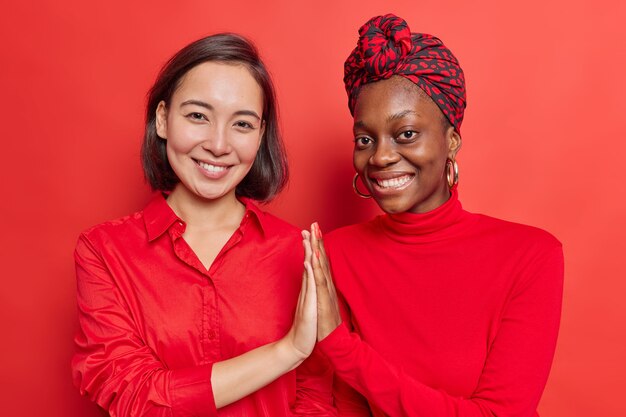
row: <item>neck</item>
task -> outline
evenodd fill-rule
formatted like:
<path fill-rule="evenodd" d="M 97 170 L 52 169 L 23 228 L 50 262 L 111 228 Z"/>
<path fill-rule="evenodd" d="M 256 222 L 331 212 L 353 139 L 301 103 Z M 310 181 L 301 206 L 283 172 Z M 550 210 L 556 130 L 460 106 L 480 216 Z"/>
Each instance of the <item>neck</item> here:
<path fill-rule="evenodd" d="M 234 189 L 227 194 L 216 199 L 205 199 L 188 190 L 185 186 L 179 182 L 167 198 L 167 203 L 177 215 L 186 223 L 188 228 L 199 229 L 211 229 L 220 228 L 234 224 L 238 225 L 243 217 L 245 212 L 245 207 L 236 197 Z"/>
<path fill-rule="evenodd" d="M 436 241 L 457 235 L 465 230 L 473 222 L 468 221 L 470 215 L 463 210 L 458 198 L 457 190 L 453 190 L 448 200 L 431 211 L 420 213 L 405 212 L 378 217 L 385 233 L 394 240 L 403 243 L 410 244 L 432 242 Z"/>
<path fill-rule="evenodd" d="M 420 204 L 408 210 L 408 212 L 415 214 L 421 214 L 429 212 L 434 210 L 441 206 L 447 202 L 451 196 L 451 192 L 449 187 L 446 183 L 445 185 L 439 187 L 430 197 Z"/>

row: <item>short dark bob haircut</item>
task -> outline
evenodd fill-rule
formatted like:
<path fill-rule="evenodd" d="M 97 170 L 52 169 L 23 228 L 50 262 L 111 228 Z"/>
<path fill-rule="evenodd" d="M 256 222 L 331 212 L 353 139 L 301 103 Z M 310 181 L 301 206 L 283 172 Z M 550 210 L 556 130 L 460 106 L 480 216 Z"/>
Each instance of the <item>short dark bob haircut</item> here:
<path fill-rule="evenodd" d="M 171 191 L 180 181 L 171 167 L 166 154 L 166 140 L 158 136 L 156 130 L 156 111 L 159 103 L 163 100 L 168 108 L 173 95 L 185 74 L 194 67 L 205 62 L 217 62 L 235 65 L 243 65 L 248 69 L 263 91 L 263 121 L 265 125 L 264 136 L 254 162 L 249 172 L 236 187 L 236 195 L 251 198 L 255 200 L 265 202 L 269 201 L 284 188 L 288 180 L 288 165 L 278 123 L 278 113 L 273 82 L 253 43 L 240 35 L 229 33 L 220 33 L 200 39 L 188 45 L 175 54 L 162 68 L 148 95 L 144 138 L 141 151 L 141 158 L 145 176 L 153 190 Z"/>

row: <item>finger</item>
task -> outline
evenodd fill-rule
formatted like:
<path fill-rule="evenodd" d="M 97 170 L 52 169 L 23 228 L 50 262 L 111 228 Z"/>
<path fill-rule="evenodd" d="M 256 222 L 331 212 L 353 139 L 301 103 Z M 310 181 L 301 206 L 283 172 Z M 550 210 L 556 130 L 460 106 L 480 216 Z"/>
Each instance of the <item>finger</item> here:
<path fill-rule="evenodd" d="M 326 286 L 326 280 L 327 280 L 325 272 L 321 265 L 319 261 L 318 254 L 320 252 L 316 252 L 315 255 L 311 255 L 311 265 L 316 286 Z M 310 241 L 308 241 L 304 244 L 309 247 L 310 250 L 312 250 Z"/>
<path fill-rule="evenodd" d="M 314 266 L 317 266 L 315 260 L 323 272 L 326 281 L 325 285 L 332 301 L 336 300 L 336 291 L 330 270 L 322 238 L 322 233 L 318 223 L 316 222 L 311 225 L 311 236 L 314 238 L 310 239 L 315 242 L 316 246 L 315 246 Z"/>
<path fill-rule="evenodd" d="M 327 280 L 323 270 L 320 265 L 318 261 L 313 256 L 313 261 L 311 264 L 311 266 L 313 273 L 314 282 L 317 288 L 321 288 L 326 287 L 326 282 Z"/>
<path fill-rule="evenodd" d="M 320 260 L 321 254 L 321 253 L 319 249 L 319 242 L 317 238 L 317 234 L 318 234 L 316 226 L 316 223 L 313 223 L 312 225 L 311 223 L 310 242 L 313 253 L 313 266 L 315 269 L 316 263 L 321 264 Z"/>
<path fill-rule="evenodd" d="M 306 282 L 306 293 L 305 298 L 303 304 L 304 314 L 308 317 L 317 319 L 317 295 L 316 286 L 313 271 L 310 262 L 305 262 Z"/>
<path fill-rule="evenodd" d="M 323 235 L 321 229 L 321 228 L 317 222 L 314 223 L 315 229 L 316 239 L 319 243 L 320 249 L 323 253 L 324 257 L 326 255 L 323 240 Z"/>
<path fill-rule="evenodd" d="M 321 281 L 322 278 L 324 282 L 318 282 L 325 287 L 332 287 L 332 276 L 329 268 L 328 263 L 325 259 L 324 255 L 318 249 L 314 249 L 314 255 L 312 258 L 313 262 L 312 262 L 317 278 L 319 275 L 318 281 Z"/>
<path fill-rule="evenodd" d="M 324 299 L 322 303 L 331 305 L 336 302 L 336 292 L 325 253 L 322 241 L 320 240 L 321 236 L 321 230 L 316 222 L 311 225 L 311 241 L 315 246 L 313 247 L 314 255 L 312 258 L 312 263 L 316 277 L 318 289 L 318 298 L 323 297 L 328 297 L 328 300 Z M 321 274 L 323 277 L 323 282 L 318 278 Z"/>
<path fill-rule="evenodd" d="M 309 242 L 310 240 L 310 233 L 307 231 L 302 231 L 303 240 L 302 242 L 304 250 L 304 258 L 305 262 L 311 262 L 312 252 L 312 250 Z"/>
<path fill-rule="evenodd" d="M 314 276 L 314 272 L 310 263 L 309 262 L 305 262 L 305 269 L 307 277 L 307 294 L 311 293 L 314 294 L 316 293 L 316 288 Z"/>
<path fill-rule="evenodd" d="M 306 264 L 304 264 L 302 280 L 300 294 L 299 292 L 298 300 L 296 308 L 296 316 L 300 314 L 301 310 L 305 300 L 307 289 L 307 277 Z"/>
<path fill-rule="evenodd" d="M 323 268 L 327 270 L 329 269 L 329 264 L 324 245 L 322 233 L 319 224 L 316 222 L 311 225 L 311 234 L 313 237 L 312 242 L 314 242 L 313 249 L 316 255 L 319 253 L 318 257 Z"/>
<path fill-rule="evenodd" d="M 310 261 L 312 251 L 308 242 L 310 233 L 304 230 L 301 232 L 303 239 L 302 243 L 304 251 L 304 259 L 303 270 L 302 285 L 298 301 L 298 307 L 300 308 L 303 304 L 306 297 L 307 289 L 307 272 L 306 263 Z M 301 308 L 297 311 L 300 312 Z"/>
<path fill-rule="evenodd" d="M 329 277 L 325 273 L 318 260 L 314 256 L 314 261 L 312 267 L 316 280 L 315 284 L 317 293 L 318 305 L 321 311 L 326 311 L 330 308 L 332 308 L 333 300 L 331 292 L 329 286 Z"/>
<path fill-rule="evenodd" d="M 311 238 L 311 242 L 314 249 L 318 247 L 319 243 L 318 235 L 319 237 L 318 227 L 316 222 L 313 222 L 310 227 L 311 229 L 310 234 Z"/>

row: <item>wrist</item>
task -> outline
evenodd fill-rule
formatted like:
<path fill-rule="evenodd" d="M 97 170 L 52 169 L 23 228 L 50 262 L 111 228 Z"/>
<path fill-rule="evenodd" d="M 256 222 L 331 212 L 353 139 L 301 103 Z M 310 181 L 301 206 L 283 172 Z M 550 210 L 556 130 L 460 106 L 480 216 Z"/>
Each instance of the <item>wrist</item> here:
<path fill-rule="evenodd" d="M 343 320 L 334 320 L 330 323 L 328 323 L 322 326 L 319 326 L 318 333 L 318 342 L 324 339 L 333 332 L 341 325 L 342 321 Z"/>
<path fill-rule="evenodd" d="M 302 363 L 306 359 L 307 355 L 297 349 L 293 344 L 290 339 L 288 334 L 274 344 L 274 347 L 276 354 L 277 359 L 280 364 L 284 366 L 287 371 L 294 369 Z"/>

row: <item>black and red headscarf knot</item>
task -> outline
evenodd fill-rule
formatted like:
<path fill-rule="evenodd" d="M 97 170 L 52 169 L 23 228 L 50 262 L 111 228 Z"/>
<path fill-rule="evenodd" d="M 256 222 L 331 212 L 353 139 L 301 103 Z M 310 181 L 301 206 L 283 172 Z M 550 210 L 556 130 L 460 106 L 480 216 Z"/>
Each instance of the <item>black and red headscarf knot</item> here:
<path fill-rule="evenodd" d="M 352 115 L 360 88 L 366 84 L 389 78 L 395 75 L 403 76 L 418 85 L 437 105 L 459 134 L 466 103 L 464 74 L 457 60 L 449 49 L 437 38 L 429 34 L 411 33 L 407 23 L 403 19 L 391 14 L 372 18 L 359 29 L 359 39 L 358 44 L 344 64 L 344 82 L 349 98 L 349 107 Z"/>

